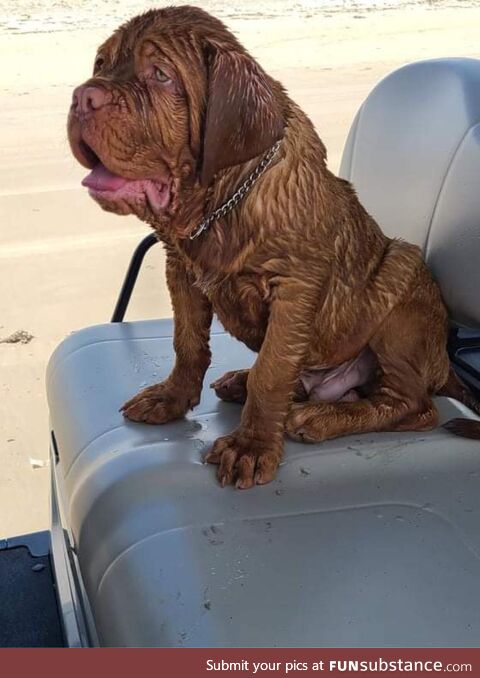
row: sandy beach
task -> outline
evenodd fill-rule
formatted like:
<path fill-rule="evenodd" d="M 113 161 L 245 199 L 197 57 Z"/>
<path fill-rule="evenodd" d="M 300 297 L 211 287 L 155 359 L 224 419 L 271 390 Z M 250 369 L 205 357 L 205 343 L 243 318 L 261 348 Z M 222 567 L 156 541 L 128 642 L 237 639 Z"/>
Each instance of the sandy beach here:
<path fill-rule="evenodd" d="M 7 0 L 0 10 L 0 58 L 4 67 L 0 84 L 0 307 L 0 538 L 47 528 L 49 523 L 48 486 L 48 415 L 44 385 L 45 364 L 56 345 L 69 333 L 84 326 L 108 321 L 133 247 L 149 230 L 135 218 L 119 218 L 100 211 L 79 184 L 85 172 L 70 156 L 64 125 L 73 87 L 90 74 L 96 47 L 122 20 L 157 3 L 120 0 L 116 3 L 98 2 L 15 2 Z M 337 171 L 344 142 L 355 112 L 372 87 L 391 70 L 414 60 L 446 56 L 480 57 L 479 31 L 480 9 L 475 2 L 297 2 L 240 2 L 233 13 L 227 2 L 214 0 L 201 4 L 219 15 L 270 73 L 281 80 L 311 117 L 328 150 L 330 169 Z M 131 319 L 167 317 L 171 313 L 165 284 L 162 248 L 157 246 L 148 256 L 127 318 Z M 23 342 L 5 343 L 1 340 L 24 329 Z"/>

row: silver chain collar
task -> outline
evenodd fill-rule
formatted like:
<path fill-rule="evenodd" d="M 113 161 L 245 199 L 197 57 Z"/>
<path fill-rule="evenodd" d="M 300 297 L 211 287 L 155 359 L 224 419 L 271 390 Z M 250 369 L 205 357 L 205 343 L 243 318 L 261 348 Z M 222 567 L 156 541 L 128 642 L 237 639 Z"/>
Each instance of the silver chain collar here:
<path fill-rule="evenodd" d="M 211 226 L 213 222 L 231 212 L 235 207 L 252 188 L 256 182 L 268 168 L 273 160 L 283 140 L 279 139 L 269 150 L 251 173 L 240 186 L 231 197 L 218 208 L 206 217 L 203 220 L 196 228 L 190 236 L 190 240 L 195 239 Z"/>

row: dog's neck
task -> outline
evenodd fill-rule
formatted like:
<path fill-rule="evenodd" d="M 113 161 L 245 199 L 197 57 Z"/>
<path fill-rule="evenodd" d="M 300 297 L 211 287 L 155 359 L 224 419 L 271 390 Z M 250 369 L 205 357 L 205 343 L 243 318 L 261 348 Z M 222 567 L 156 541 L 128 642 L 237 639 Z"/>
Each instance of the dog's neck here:
<path fill-rule="evenodd" d="M 202 236 L 212 225 L 216 221 L 223 218 L 236 208 L 237 206 L 253 188 L 256 183 L 267 170 L 272 163 L 281 145 L 282 139 L 280 139 L 265 152 L 256 163 L 253 169 L 246 177 L 233 193 L 226 198 L 220 206 L 206 214 L 202 220 L 189 236 L 189 240 L 193 240 Z"/>
<path fill-rule="evenodd" d="M 220 283 L 226 276 L 241 271 L 245 264 L 267 239 L 270 243 L 282 229 L 291 227 L 296 196 L 289 193 L 289 169 L 305 162 L 309 164 L 309 177 L 325 171 L 325 150 L 310 122 L 311 134 L 306 141 L 308 150 L 298 145 L 299 127 L 304 128 L 306 115 L 294 105 L 281 144 L 270 165 L 258 179 L 252 188 L 224 218 L 216 220 L 197 237 L 191 240 L 189 236 L 198 228 L 204 218 L 222 206 L 237 190 L 254 170 L 266 154 L 253 159 L 246 163 L 223 170 L 216 175 L 213 183 L 207 190 L 196 184 L 191 191 L 192 199 L 179 214 L 173 229 L 169 229 L 168 236 L 162 239 L 167 240 L 185 257 L 195 270 L 198 279 L 204 281 L 206 285 Z M 268 211 L 264 209 L 268 203 L 277 204 L 286 202 L 286 209 L 278 212 L 274 222 L 267 219 Z M 285 215 L 285 223 L 279 223 L 278 213 Z"/>
<path fill-rule="evenodd" d="M 253 216 L 255 200 L 263 201 L 266 195 L 265 188 L 285 154 L 283 142 L 273 149 L 268 167 L 255 178 L 249 190 L 243 194 L 242 188 L 260 165 L 266 154 L 253 159 L 246 163 L 223 170 L 216 175 L 212 184 L 203 194 L 201 217 L 193 219 L 193 209 L 188 224 L 180 237 L 175 238 L 175 246 L 190 261 L 197 273 L 197 277 L 207 285 L 217 284 L 227 276 L 240 270 L 246 258 L 255 248 L 261 240 L 261 229 Z M 208 215 L 216 215 L 226 205 L 231 207 L 224 212 L 208 221 Z M 229 204 L 229 200 L 240 192 L 240 199 Z M 206 220 L 209 225 L 195 236 Z M 194 211 L 198 214 L 198 202 Z"/>

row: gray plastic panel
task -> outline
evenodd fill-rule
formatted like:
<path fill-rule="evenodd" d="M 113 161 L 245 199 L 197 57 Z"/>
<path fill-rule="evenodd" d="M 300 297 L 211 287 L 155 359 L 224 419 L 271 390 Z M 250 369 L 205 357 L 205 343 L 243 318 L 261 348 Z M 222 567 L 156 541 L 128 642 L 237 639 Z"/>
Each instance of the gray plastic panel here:
<path fill-rule="evenodd" d="M 408 65 L 390 74 L 375 87 L 358 112 L 347 140 L 340 170 L 340 175 L 353 183 L 364 206 L 374 217 L 387 235 L 403 238 L 421 246 L 442 290 L 453 319 L 458 323 L 473 327 L 480 326 L 480 305 L 478 295 L 480 287 L 480 269 L 477 265 L 480 255 L 480 194 L 476 186 L 480 166 L 479 151 L 480 97 L 480 60 L 455 58 L 424 61 Z"/>
<path fill-rule="evenodd" d="M 238 422 L 241 407 L 216 400 L 207 384 L 225 370 L 248 366 L 255 356 L 217 327 L 212 339 L 213 358 L 200 406 L 182 421 L 157 427 L 124 422 L 117 408 L 143 385 L 165 378 L 173 362 L 170 320 L 95 326 L 72 335 L 57 349 L 49 364 L 47 380 L 51 420 L 61 458 L 56 470 L 64 487 L 70 524 L 102 645 L 117 646 L 476 646 L 480 635 L 480 492 L 480 445 L 437 430 L 429 433 L 376 434 L 351 437 L 311 446 L 287 441 L 284 462 L 274 483 L 244 492 L 217 486 L 213 467 L 202 465 L 201 456 L 216 437 L 232 429 Z M 438 403 L 444 418 L 470 412 L 456 402 L 441 398 Z"/>

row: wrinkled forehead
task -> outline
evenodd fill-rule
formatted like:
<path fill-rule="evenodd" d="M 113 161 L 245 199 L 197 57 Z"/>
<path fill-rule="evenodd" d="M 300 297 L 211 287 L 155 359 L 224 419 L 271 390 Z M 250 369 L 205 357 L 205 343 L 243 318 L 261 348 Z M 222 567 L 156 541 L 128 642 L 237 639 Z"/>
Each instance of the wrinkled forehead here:
<path fill-rule="evenodd" d="M 99 51 L 106 52 L 111 62 L 116 62 L 131 59 L 137 51 L 142 48 L 142 44 L 149 41 L 155 45 L 159 50 L 172 53 L 175 57 L 182 56 L 192 57 L 197 59 L 202 57 L 202 50 L 206 46 L 242 52 L 244 50 L 233 35 L 219 19 L 210 15 L 200 8 L 186 5 L 178 7 L 172 6 L 162 9 L 150 10 L 143 14 L 135 17 L 123 25 L 100 47 Z"/>
<path fill-rule="evenodd" d="M 148 38 L 155 37 L 159 38 L 161 33 L 167 33 L 165 23 L 160 21 L 160 17 L 156 17 L 151 15 L 142 15 L 132 19 L 118 28 L 98 49 L 98 53 L 108 56 L 112 63 L 132 59 L 135 53 Z M 163 23 L 163 32 L 162 30 L 161 23 Z"/>
<path fill-rule="evenodd" d="M 116 30 L 99 48 L 97 52 L 108 57 L 111 63 L 118 63 L 130 60 L 143 49 L 145 45 L 154 46 L 158 51 L 171 56 L 199 55 L 202 42 L 202 24 L 195 17 L 181 16 L 171 16 L 168 10 L 153 10 L 142 15 L 135 17 Z"/>

